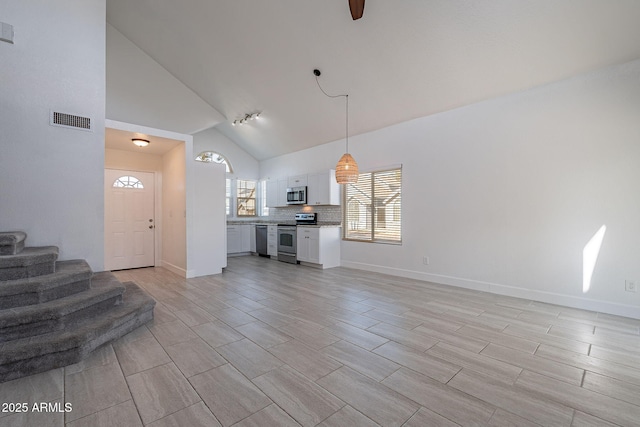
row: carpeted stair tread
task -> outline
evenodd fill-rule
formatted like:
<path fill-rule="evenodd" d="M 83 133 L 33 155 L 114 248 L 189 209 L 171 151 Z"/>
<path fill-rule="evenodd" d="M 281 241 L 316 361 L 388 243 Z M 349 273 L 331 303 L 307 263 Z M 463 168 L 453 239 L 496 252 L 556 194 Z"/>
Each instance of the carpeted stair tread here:
<path fill-rule="evenodd" d="M 41 247 L 26 247 L 20 254 L 0 256 L 0 268 L 22 266 L 26 266 L 40 263 L 46 260 L 56 260 L 59 252 L 58 247 L 54 246 L 45 246 Z"/>
<path fill-rule="evenodd" d="M 24 243 L 27 236 L 26 233 L 19 231 L 15 231 L 13 232 L 0 232 L 0 255 L 14 255 L 20 253 L 24 248 L 25 243 Z"/>
<path fill-rule="evenodd" d="M 92 271 L 86 260 L 57 261 L 54 273 L 35 277 L 30 277 L 0 282 L 0 310 L 10 308 L 41 303 L 66 296 L 89 289 L 91 283 Z"/>
<path fill-rule="evenodd" d="M 125 292 L 122 304 L 114 307 L 100 316 L 87 319 L 74 327 L 37 336 L 0 343 L 0 382 L 6 381 L 76 363 L 86 357 L 91 351 L 132 331 L 152 319 L 155 302 L 148 294 L 131 281 L 123 284 Z"/>
<path fill-rule="evenodd" d="M 29 336 L 38 335 L 63 328 L 74 322 L 80 321 L 88 317 L 94 317 L 121 303 L 124 286 L 109 272 L 95 274 L 92 279 L 92 287 L 85 291 L 65 297 L 39 304 L 3 310 L 0 310 L 0 342 L 13 340 Z"/>
<path fill-rule="evenodd" d="M 29 277 L 33 277 L 46 274 L 52 274 L 55 270 L 55 263 L 58 257 L 58 247 L 54 246 L 46 246 L 44 247 L 25 247 L 20 253 L 13 255 L 4 255 L 0 256 L 0 281 L 12 280 Z"/>

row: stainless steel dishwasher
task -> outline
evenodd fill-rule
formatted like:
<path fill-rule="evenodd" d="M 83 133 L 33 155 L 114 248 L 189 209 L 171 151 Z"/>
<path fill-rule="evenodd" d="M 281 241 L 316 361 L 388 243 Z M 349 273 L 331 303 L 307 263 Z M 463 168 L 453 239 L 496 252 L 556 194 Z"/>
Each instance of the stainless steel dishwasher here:
<path fill-rule="evenodd" d="M 267 225 L 256 225 L 256 251 L 259 256 L 269 257 L 267 247 Z"/>

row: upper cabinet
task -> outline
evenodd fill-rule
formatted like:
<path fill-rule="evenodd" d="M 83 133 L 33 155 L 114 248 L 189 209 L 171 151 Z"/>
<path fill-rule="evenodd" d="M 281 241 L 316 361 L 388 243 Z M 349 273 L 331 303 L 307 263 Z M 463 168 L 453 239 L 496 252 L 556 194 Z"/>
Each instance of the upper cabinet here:
<path fill-rule="evenodd" d="M 335 181 L 335 170 L 328 170 L 323 172 L 305 175 L 299 175 L 280 179 L 267 181 L 267 186 L 266 203 L 268 207 L 278 207 L 287 206 L 286 197 L 286 189 L 292 187 L 307 186 L 307 205 L 340 205 L 340 185 Z"/>
<path fill-rule="evenodd" d="M 308 184 L 307 205 L 340 205 L 340 185 L 336 182 L 335 175 L 335 170 L 330 170 L 319 173 L 308 175 Z"/>
<path fill-rule="evenodd" d="M 304 174 L 306 175 L 302 175 L 292 176 L 287 178 L 287 186 L 290 188 L 294 187 L 307 186 L 308 184 L 308 175 Z"/>
<path fill-rule="evenodd" d="M 269 207 L 278 207 L 287 205 L 286 200 L 286 191 L 288 182 L 286 178 L 282 179 L 276 180 L 271 180 L 267 181 L 266 188 L 266 205 Z"/>

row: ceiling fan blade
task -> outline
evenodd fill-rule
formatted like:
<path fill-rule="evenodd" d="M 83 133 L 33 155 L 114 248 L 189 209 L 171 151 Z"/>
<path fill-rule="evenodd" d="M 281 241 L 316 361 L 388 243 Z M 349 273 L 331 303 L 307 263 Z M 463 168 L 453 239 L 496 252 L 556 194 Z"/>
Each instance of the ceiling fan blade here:
<path fill-rule="evenodd" d="M 349 5 L 351 13 L 352 19 L 355 20 L 359 19 L 363 16 L 365 0 L 349 0 Z"/>

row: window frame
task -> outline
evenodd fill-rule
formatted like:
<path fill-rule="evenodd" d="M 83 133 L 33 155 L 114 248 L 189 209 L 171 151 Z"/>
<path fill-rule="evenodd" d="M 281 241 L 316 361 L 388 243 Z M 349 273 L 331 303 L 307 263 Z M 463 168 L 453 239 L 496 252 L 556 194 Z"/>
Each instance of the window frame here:
<path fill-rule="evenodd" d="M 267 181 L 264 179 L 258 181 L 259 191 L 258 189 L 259 195 L 258 200 L 259 198 L 258 216 L 263 217 L 268 217 L 270 213 L 270 208 L 266 205 L 267 195 Z"/>
<path fill-rule="evenodd" d="M 363 204 L 349 199 L 349 186 L 353 186 L 353 184 L 345 184 L 342 194 L 343 216 L 343 223 L 342 240 L 355 242 L 402 245 L 402 165 L 396 165 L 378 169 L 360 172 L 359 176 L 370 175 L 369 192 L 368 197 L 371 201 L 367 204 Z M 400 186 L 398 192 L 389 199 L 394 203 L 389 203 L 388 208 L 391 214 L 386 214 L 385 218 L 389 215 L 392 217 L 394 222 L 398 222 L 398 240 L 380 237 L 376 232 L 378 220 L 377 215 L 378 211 L 375 206 L 375 198 L 376 176 L 383 174 L 387 174 L 391 172 L 399 174 L 399 182 Z M 365 221 L 370 224 L 370 229 L 369 238 L 360 238 L 349 236 L 350 232 L 349 218 L 351 210 L 350 205 L 355 203 L 359 206 L 365 206 Z"/>
<path fill-rule="evenodd" d="M 225 185 L 225 202 L 226 218 L 233 217 L 233 209 L 232 211 L 233 203 L 233 188 L 232 179 L 226 176 Z"/>
<path fill-rule="evenodd" d="M 258 180 L 242 179 L 235 179 L 235 197 L 236 201 L 235 208 L 235 217 L 237 218 L 258 217 Z M 253 214 L 240 214 L 239 210 L 241 205 L 241 200 L 246 201 L 253 201 Z M 248 189 L 248 187 L 243 187 L 241 183 L 253 183 L 252 193 L 253 197 L 241 197 L 240 193 L 241 189 Z"/>
<path fill-rule="evenodd" d="M 132 189 L 144 189 L 144 183 L 140 179 L 135 176 L 131 175 L 122 175 L 115 180 L 112 185 L 113 188 Z"/>
<path fill-rule="evenodd" d="M 194 160 L 205 163 L 210 163 L 221 164 L 225 165 L 227 175 L 228 174 L 233 174 L 233 169 L 228 159 L 223 155 L 215 151 L 211 150 L 205 150 L 200 153 L 196 156 Z M 218 157 L 214 159 L 214 156 Z"/>

